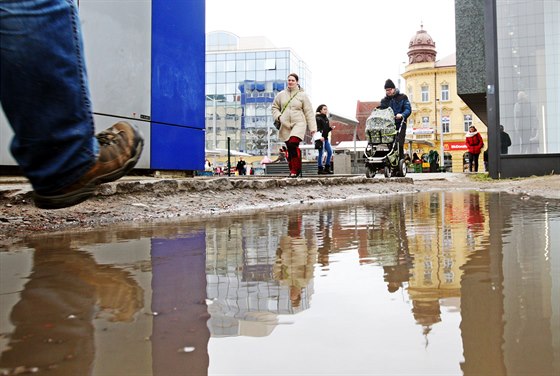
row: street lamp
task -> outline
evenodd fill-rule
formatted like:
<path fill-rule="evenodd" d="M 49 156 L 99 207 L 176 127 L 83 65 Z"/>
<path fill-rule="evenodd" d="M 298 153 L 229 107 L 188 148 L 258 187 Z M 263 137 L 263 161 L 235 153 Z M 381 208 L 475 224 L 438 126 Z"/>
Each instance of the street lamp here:
<path fill-rule="evenodd" d="M 444 143 L 443 139 L 444 135 L 444 126 L 442 108 L 442 104 L 440 99 L 435 99 L 438 103 L 438 107 L 440 120 L 440 131 L 441 129 L 440 138 L 440 172 L 445 170 L 445 162 L 444 147 Z"/>
<path fill-rule="evenodd" d="M 217 105 L 215 96 L 211 96 L 207 95 L 205 97 L 213 102 L 213 150 L 217 149 Z"/>

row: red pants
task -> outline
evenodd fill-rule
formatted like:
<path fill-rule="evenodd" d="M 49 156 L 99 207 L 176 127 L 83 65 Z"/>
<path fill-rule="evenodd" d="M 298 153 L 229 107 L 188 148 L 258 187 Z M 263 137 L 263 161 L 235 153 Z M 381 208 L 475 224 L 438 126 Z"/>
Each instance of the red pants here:
<path fill-rule="evenodd" d="M 302 167 L 301 154 L 301 150 L 299 149 L 299 145 L 301 141 L 298 137 L 292 136 L 286 141 L 286 145 L 288 150 L 288 163 L 291 174 L 300 174 Z"/>

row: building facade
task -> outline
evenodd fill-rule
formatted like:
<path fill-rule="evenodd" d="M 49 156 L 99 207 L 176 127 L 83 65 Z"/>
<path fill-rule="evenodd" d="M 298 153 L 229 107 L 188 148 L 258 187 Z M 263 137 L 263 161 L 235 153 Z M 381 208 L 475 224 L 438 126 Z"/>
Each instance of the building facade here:
<path fill-rule="evenodd" d="M 256 156 L 275 155 L 279 145 L 271 114 L 271 104 L 277 93 L 285 88 L 288 74 L 294 72 L 298 74 L 301 87 L 309 94 L 311 93 L 311 74 L 305 62 L 290 48 L 277 48 L 264 37 L 239 37 L 226 31 L 217 31 L 206 34 L 206 150 L 228 149 L 228 139 L 230 148 Z"/>
<path fill-rule="evenodd" d="M 464 172 L 464 159 L 467 148 L 465 142 L 465 134 L 468 130 L 469 126 L 474 125 L 481 134 L 486 143 L 487 137 L 485 125 L 457 94 L 456 69 L 456 55 L 452 54 L 439 60 L 435 60 L 437 52 L 432 37 L 422 28 L 411 38 L 408 52 L 409 62 L 402 76 L 407 81 L 405 91 L 411 103 L 412 113 L 408 121 L 407 138 L 412 141 L 412 153 L 416 153 L 420 156 L 432 150 L 437 151 L 442 161 L 441 155 L 451 156 L 452 172 Z M 484 171 L 481 155 L 479 171 Z"/>
<path fill-rule="evenodd" d="M 456 22 L 457 70 L 458 92 L 461 97 L 488 126 L 489 161 L 490 174 L 493 178 L 542 175 L 560 172 L 560 2 L 548 0 L 455 0 Z M 507 154 L 500 153 L 501 139 L 500 128 L 502 124 L 513 142 Z"/>

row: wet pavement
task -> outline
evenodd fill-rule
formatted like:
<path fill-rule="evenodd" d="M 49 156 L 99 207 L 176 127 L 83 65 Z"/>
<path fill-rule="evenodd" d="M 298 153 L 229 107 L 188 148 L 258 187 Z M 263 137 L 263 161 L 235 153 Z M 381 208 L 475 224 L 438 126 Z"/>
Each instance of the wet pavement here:
<path fill-rule="evenodd" d="M 0 374 L 38 373 L 52 375 L 510 375 L 558 375 L 560 371 L 560 201 L 499 193 L 473 192 L 431 192 L 382 197 L 350 205 L 341 204 L 322 209 L 293 209 L 282 212 L 226 216 L 202 222 L 170 222 L 156 225 L 121 225 L 101 230 L 78 231 L 34 237 L 18 248 L 0 253 Z"/>

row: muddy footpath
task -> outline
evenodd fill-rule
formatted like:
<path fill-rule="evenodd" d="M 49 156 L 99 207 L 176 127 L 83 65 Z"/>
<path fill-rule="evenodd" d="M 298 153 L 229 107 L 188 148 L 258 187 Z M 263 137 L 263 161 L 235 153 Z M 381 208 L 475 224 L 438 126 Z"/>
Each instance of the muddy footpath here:
<path fill-rule="evenodd" d="M 160 223 L 168 221 L 188 221 L 235 213 L 293 209 L 364 200 L 382 195 L 435 191 L 475 190 L 480 191 L 497 191 L 520 195 L 525 199 L 540 198 L 560 200 L 560 175 L 511 179 L 491 180 L 483 174 L 439 173 L 421 174 L 409 174 L 404 178 L 378 178 L 368 179 L 364 176 L 348 176 L 306 177 L 295 179 L 263 176 L 233 177 L 201 177 L 191 178 L 167 176 L 163 177 L 126 177 L 116 182 L 101 185 L 92 199 L 71 208 L 52 210 L 37 209 L 33 204 L 31 188 L 23 178 L 0 177 L 0 250 L 9 250 L 11 246 L 37 234 L 53 233 L 70 230 L 81 231 L 105 226 L 126 225 L 137 225 L 145 223 Z"/>

